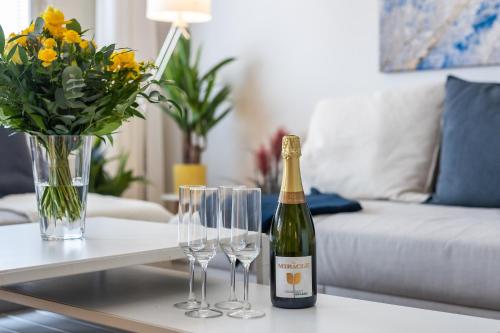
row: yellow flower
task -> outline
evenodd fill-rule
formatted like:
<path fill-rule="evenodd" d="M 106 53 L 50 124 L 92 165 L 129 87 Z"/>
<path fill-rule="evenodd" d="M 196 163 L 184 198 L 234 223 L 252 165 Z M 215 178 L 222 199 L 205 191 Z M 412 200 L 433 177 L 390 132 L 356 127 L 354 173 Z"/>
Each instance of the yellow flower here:
<path fill-rule="evenodd" d="M 72 30 L 66 30 L 68 31 L 64 32 L 64 41 L 68 43 L 79 43 L 81 42 L 81 38 L 79 34 L 76 31 Z"/>
<path fill-rule="evenodd" d="M 42 13 L 42 17 L 44 20 L 45 24 L 55 26 L 61 26 L 66 23 L 65 22 L 64 18 L 65 19 L 64 15 L 61 11 L 57 9 L 52 6 L 48 6 L 46 10 Z"/>
<path fill-rule="evenodd" d="M 56 26 L 48 25 L 46 24 L 45 26 L 49 32 L 52 36 L 59 39 L 63 37 L 67 29 L 65 27 L 61 26 Z"/>
<path fill-rule="evenodd" d="M 114 52 L 112 56 L 111 57 L 112 64 L 109 66 L 109 70 L 114 71 L 119 71 L 123 69 L 130 69 L 135 70 L 138 68 L 138 64 L 135 60 L 135 54 L 133 51 L 127 50 L 123 50 L 115 52 Z"/>
<path fill-rule="evenodd" d="M 57 38 L 61 38 L 66 30 L 63 25 L 66 23 L 64 19 L 64 14 L 59 10 L 49 5 L 46 10 L 42 13 L 42 17 L 45 23 L 45 28 L 49 31 L 51 35 Z"/>
<path fill-rule="evenodd" d="M 44 40 L 43 43 L 42 43 L 45 48 L 48 48 L 52 49 L 57 45 L 56 41 L 52 38 L 48 38 Z"/>
<path fill-rule="evenodd" d="M 80 48 L 83 49 L 87 49 L 89 45 L 89 42 L 86 40 L 82 40 L 79 44 Z"/>
<path fill-rule="evenodd" d="M 46 67 L 50 66 L 53 61 L 57 59 L 57 54 L 55 50 L 48 48 L 44 48 L 46 49 L 41 49 L 38 53 L 38 60 L 39 58 L 42 62 L 42 64 L 45 68 Z"/>
<path fill-rule="evenodd" d="M 16 43 L 20 45 L 25 46 L 27 45 L 28 37 L 24 36 L 22 37 L 20 37 L 14 41 Z M 21 35 L 27 35 L 32 32 L 34 31 L 34 25 L 33 23 L 27 28 L 22 30 L 20 34 Z M 10 38 L 15 37 L 15 34 L 11 34 L 10 37 Z"/>

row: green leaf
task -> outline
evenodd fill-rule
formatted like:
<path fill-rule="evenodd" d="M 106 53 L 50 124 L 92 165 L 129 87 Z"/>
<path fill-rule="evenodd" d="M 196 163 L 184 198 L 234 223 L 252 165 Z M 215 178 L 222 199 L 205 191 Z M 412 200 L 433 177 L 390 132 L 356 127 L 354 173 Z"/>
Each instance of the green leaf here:
<path fill-rule="evenodd" d="M 34 28 L 34 33 L 37 35 L 41 34 L 43 31 L 44 21 L 42 17 L 37 17 L 35 21 Z"/>
<path fill-rule="evenodd" d="M 107 135 L 112 133 L 120 127 L 121 123 L 119 122 L 113 122 L 105 124 L 104 125 L 104 126 L 98 130 L 93 133 L 95 135 L 102 136 Z"/>
<path fill-rule="evenodd" d="M 73 30 L 79 33 L 80 34 L 82 33 L 82 29 L 80 24 L 75 18 L 71 19 L 69 23 L 66 24 L 66 28 L 72 30 Z"/>
<path fill-rule="evenodd" d="M 27 54 L 25 50 L 22 46 L 18 46 L 19 55 L 21 60 L 24 65 L 27 65 L 29 61 L 28 58 Z"/>
<path fill-rule="evenodd" d="M 44 123 L 43 118 L 42 116 L 35 114 L 29 114 L 29 115 L 31 118 L 40 129 L 45 130 L 47 129 Z"/>
<path fill-rule="evenodd" d="M 0 25 L 0 55 L 3 55 L 5 48 L 5 37 L 4 32 L 2 27 Z"/>
<path fill-rule="evenodd" d="M 82 97 L 84 94 L 81 90 L 86 87 L 85 81 L 82 76 L 82 71 L 77 65 L 73 65 L 65 68 L 62 74 L 62 83 L 64 94 L 64 96 L 68 101 Z"/>
<path fill-rule="evenodd" d="M 232 62 L 236 60 L 235 58 L 228 58 L 220 62 L 211 68 L 201 79 L 201 81 L 202 81 L 206 80 L 209 76 L 214 75 L 223 67 Z"/>
<path fill-rule="evenodd" d="M 12 57 L 13 57 L 17 50 L 19 46 L 17 44 L 13 47 L 12 48 L 7 55 L 6 60 L 9 61 L 10 61 Z"/>

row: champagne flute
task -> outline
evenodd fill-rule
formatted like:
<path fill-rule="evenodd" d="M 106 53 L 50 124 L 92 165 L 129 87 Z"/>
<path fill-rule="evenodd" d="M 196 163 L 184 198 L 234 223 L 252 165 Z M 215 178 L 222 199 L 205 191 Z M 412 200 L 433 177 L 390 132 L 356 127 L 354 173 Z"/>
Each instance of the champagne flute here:
<path fill-rule="evenodd" d="M 242 264 L 244 268 L 244 297 L 243 308 L 229 313 L 227 315 L 234 318 L 247 319 L 259 318 L 266 315 L 263 311 L 252 309 L 249 300 L 248 290 L 249 286 L 249 269 L 250 265 L 260 253 L 261 247 L 261 231 L 262 227 L 261 218 L 261 190 L 258 188 L 237 188 L 233 190 L 231 229 L 231 248 L 236 257 Z"/>
<path fill-rule="evenodd" d="M 192 253 L 188 245 L 188 225 L 190 217 L 189 215 L 190 191 L 191 186 L 179 186 L 179 198 L 178 221 L 178 244 L 184 252 L 188 259 L 189 263 L 189 293 L 188 300 L 174 304 L 175 307 L 181 309 L 190 310 L 199 308 L 200 304 L 196 299 L 196 297 L 193 291 L 194 271 L 195 258 Z"/>
<path fill-rule="evenodd" d="M 234 310 L 242 308 L 243 304 L 237 299 L 235 287 L 236 288 L 235 278 L 236 272 L 236 257 L 231 248 L 231 225 L 232 203 L 233 190 L 236 188 L 244 188 L 244 186 L 220 186 L 218 191 L 219 195 L 219 223 L 218 227 L 219 237 L 219 243 L 223 251 L 228 258 L 231 264 L 230 283 L 230 292 L 229 297 L 227 300 L 216 303 L 215 307 L 224 310 Z"/>
<path fill-rule="evenodd" d="M 209 261 L 215 256 L 218 245 L 218 230 L 217 232 L 218 216 L 217 212 L 218 206 L 218 197 L 217 188 L 190 188 L 190 217 L 188 225 L 188 245 L 194 256 L 202 268 L 203 272 L 202 279 L 202 296 L 200 308 L 186 312 L 187 316 L 195 318 L 212 318 L 222 316 L 221 311 L 210 308 L 206 300 L 206 285 L 207 269 Z"/>

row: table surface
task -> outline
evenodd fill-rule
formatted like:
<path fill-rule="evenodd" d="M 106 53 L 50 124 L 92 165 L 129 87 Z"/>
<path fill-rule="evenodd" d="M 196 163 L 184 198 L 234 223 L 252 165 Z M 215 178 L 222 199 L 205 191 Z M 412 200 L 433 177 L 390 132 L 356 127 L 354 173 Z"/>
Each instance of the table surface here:
<path fill-rule="evenodd" d="M 88 218 L 86 224 L 86 232 L 85 239 L 61 241 L 45 241 L 41 239 L 38 223 L 34 223 L 6 226 L 2 226 L 0 230 L 0 286 L 41 279 L 91 272 L 115 268 L 184 258 L 184 254 L 177 244 L 177 229 L 176 225 L 139 221 L 104 218 Z"/>
<path fill-rule="evenodd" d="M 485 332 L 500 333 L 500 321 L 385 304 L 319 294 L 317 305 L 313 308 L 298 310 L 279 309 L 271 306 L 268 286 L 252 284 L 250 288 L 250 299 L 254 307 L 264 310 L 266 314 L 264 318 L 245 321 L 224 316 L 212 319 L 195 319 L 186 317 L 183 311 L 173 308 L 174 303 L 185 299 L 187 291 L 187 275 L 153 267 L 138 266 L 95 273 L 26 283 L 0 288 L 0 298 L 17 303 L 67 315 L 92 322 L 141 333 L 191 332 L 216 333 L 247 333 L 285 332 L 289 333 L 338 332 L 354 333 L 367 332 L 377 333 L 468 332 L 480 333 Z M 210 302 L 216 302 L 228 296 L 228 281 L 213 278 L 209 276 L 208 295 Z M 241 281 L 238 285 L 241 292 Z"/>

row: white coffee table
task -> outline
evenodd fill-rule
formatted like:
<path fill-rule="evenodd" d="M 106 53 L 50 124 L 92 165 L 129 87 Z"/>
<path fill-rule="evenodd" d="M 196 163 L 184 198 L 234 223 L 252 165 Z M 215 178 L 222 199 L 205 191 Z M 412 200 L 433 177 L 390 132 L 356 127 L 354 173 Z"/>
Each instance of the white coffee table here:
<path fill-rule="evenodd" d="M 113 270 L 100 273 L 91 273 L 70 277 L 65 277 L 21 284 L 0 288 L 0 299 L 24 305 L 59 313 L 95 323 L 142 333 L 190 332 L 203 333 L 263 333 L 272 332 L 301 333 L 329 332 L 342 333 L 396 333 L 469 332 L 480 333 L 484 332 L 495 333 L 500 332 L 500 321 L 378 303 L 325 295 L 318 295 L 317 307 L 300 310 L 290 310 L 273 308 L 270 303 L 268 286 L 252 284 L 250 288 L 251 301 L 255 308 L 263 309 L 267 313 L 264 318 L 245 321 L 224 316 L 212 319 L 195 319 L 186 317 L 183 311 L 174 308 L 172 304 L 185 299 L 187 291 L 187 279 L 185 275 L 153 267 L 140 266 Z M 228 293 L 228 281 L 209 278 L 208 291 L 209 300 L 213 302 L 225 299 Z"/>
<path fill-rule="evenodd" d="M 177 242 L 177 228 L 175 224 L 158 223 L 108 218 L 89 218 L 86 222 L 86 234 L 84 240 L 52 241 L 43 241 L 40 237 L 39 224 L 34 223 L 4 226 L 0 227 L 0 286 L 23 282 L 103 270 L 134 265 L 179 259 L 185 257 Z"/>

